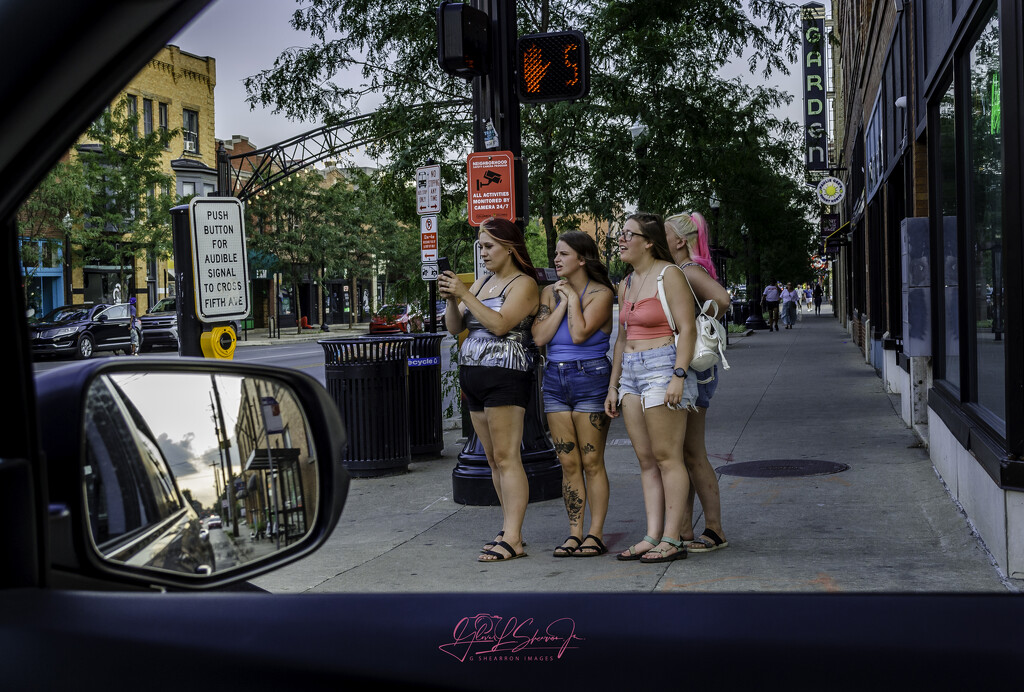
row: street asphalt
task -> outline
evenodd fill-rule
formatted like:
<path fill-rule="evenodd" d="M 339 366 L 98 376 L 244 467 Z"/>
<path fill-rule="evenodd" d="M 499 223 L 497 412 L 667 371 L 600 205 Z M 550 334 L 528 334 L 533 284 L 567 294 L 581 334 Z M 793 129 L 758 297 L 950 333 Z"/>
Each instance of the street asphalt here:
<path fill-rule="evenodd" d="M 311 556 L 252 581 L 270 592 L 991 592 L 1019 591 L 1024 583 L 1002 576 L 984 545 L 935 472 L 920 439 L 900 420 L 898 395 L 887 394 L 879 377 L 825 304 L 821 317 L 803 311 L 793 330 L 732 335 L 727 357 L 732 369 L 723 372 L 707 416 L 707 449 L 719 476 L 727 548 L 663 564 L 616 561 L 614 556 L 646 533 L 638 464 L 621 418 L 613 421 L 605 456 L 612 494 L 603 538 L 611 553 L 594 558 L 553 558 L 552 551 L 569 533 L 562 499 L 530 503 L 523 528 L 528 558 L 496 563 L 477 563 L 480 548 L 501 526 L 500 507 L 460 505 L 452 500 L 452 473 L 465 440 L 459 429 L 448 430 L 442 458 L 414 459 L 407 474 L 354 480 L 340 522 L 327 543 Z M 751 477 L 728 473 L 732 464 L 757 461 L 770 470 L 797 470 L 809 461 L 835 462 L 849 467 L 837 473 L 783 477 Z M 271 341 L 324 337 L 323 333 L 309 333 Z M 698 536 L 704 523 L 698 507 L 694 527 Z M 336 330 L 329 337 L 360 333 Z"/>

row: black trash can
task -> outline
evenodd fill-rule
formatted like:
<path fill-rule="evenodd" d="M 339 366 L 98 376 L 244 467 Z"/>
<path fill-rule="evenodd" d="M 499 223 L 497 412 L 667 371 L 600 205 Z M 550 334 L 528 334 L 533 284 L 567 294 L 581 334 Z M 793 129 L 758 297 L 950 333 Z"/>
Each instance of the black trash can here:
<path fill-rule="evenodd" d="M 731 304 L 732 316 L 730 320 L 730 323 L 744 325 L 749 315 L 749 307 L 746 302 L 735 302 Z"/>
<path fill-rule="evenodd" d="M 345 467 L 353 477 L 377 477 L 407 472 L 411 458 L 409 424 L 409 385 L 408 364 L 414 338 L 407 336 L 384 336 L 325 340 L 319 341 L 325 352 L 325 371 L 327 388 L 338 407 L 346 428 L 348 444 L 343 457 Z"/>
<path fill-rule="evenodd" d="M 409 361 L 409 421 L 412 455 L 439 455 L 444 447 L 442 417 L 441 345 L 445 335 L 434 333 L 416 333 L 412 335 L 413 341 Z"/>

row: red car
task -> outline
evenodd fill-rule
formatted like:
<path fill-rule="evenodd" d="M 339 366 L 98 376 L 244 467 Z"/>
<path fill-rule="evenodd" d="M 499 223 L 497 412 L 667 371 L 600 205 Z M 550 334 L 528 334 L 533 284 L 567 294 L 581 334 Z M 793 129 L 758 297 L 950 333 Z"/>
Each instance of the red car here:
<path fill-rule="evenodd" d="M 422 330 L 422 316 L 409 304 L 384 305 L 371 319 L 369 326 L 369 333 L 373 334 L 394 333 L 406 333 Z"/>

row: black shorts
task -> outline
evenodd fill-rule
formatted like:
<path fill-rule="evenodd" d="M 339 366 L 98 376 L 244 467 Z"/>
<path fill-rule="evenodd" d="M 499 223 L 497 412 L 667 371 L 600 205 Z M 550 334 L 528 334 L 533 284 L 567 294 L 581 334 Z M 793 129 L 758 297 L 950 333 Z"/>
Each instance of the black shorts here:
<path fill-rule="evenodd" d="M 529 402 L 533 385 L 532 372 L 495 367 L 475 366 L 460 366 L 459 373 L 462 391 L 470 411 L 482 411 L 486 408 L 511 405 L 526 408 Z"/>

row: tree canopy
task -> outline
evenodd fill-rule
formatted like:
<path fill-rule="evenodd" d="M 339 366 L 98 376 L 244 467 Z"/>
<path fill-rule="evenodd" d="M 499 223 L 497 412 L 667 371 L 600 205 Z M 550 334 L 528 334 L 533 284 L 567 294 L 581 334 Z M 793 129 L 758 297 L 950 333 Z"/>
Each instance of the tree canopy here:
<path fill-rule="evenodd" d="M 123 98 L 91 125 L 86 136 L 94 143 L 79 147 L 79 158 L 89 195 L 84 223 L 72 225 L 69 235 L 72 243 L 79 246 L 88 262 L 119 267 L 123 286 L 134 273 L 130 263 L 140 254 L 164 258 L 171 255 L 170 209 L 177 197 L 173 192 L 174 177 L 163 170 L 163 153 L 178 131 L 155 128 L 150 134 L 139 134 L 139 113 L 130 111 L 127 99 Z"/>
<path fill-rule="evenodd" d="M 530 210 L 542 222 L 550 261 L 558 230 L 576 226 L 583 215 L 598 220 L 621 219 L 627 207 L 640 202 L 651 211 L 663 213 L 688 208 L 703 208 L 713 189 L 725 201 L 721 188 L 738 186 L 751 161 L 774 165 L 778 174 L 794 173 L 797 157 L 793 125 L 778 121 L 772 111 L 790 97 L 776 90 L 725 79 L 718 72 L 730 60 L 745 59 L 751 71 L 767 76 L 785 70 L 799 48 L 796 6 L 778 0 L 521 0 L 517 5 L 519 34 L 578 29 L 588 37 L 591 54 L 591 92 L 582 101 L 522 106 L 523 155 L 529 172 Z M 411 180 L 414 167 L 430 159 L 442 161 L 449 203 L 460 208 L 465 200 L 465 155 L 471 148 L 471 107 L 451 104 L 470 98 L 470 82 L 444 74 L 437 63 L 436 0 L 413 0 L 393 4 L 362 0 L 303 0 L 292 18 L 292 27 L 310 34 L 312 45 L 286 50 L 271 67 L 245 80 L 252 106 L 263 106 L 294 119 L 338 122 L 359 113 L 367 94 L 382 96 L 384 105 L 359 125 L 357 136 L 367 141 L 395 178 Z M 350 87 L 333 81 L 341 70 L 358 70 L 361 82 Z M 635 123 L 647 131 L 635 141 L 629 131 Z"/>

